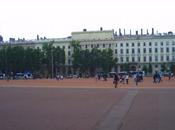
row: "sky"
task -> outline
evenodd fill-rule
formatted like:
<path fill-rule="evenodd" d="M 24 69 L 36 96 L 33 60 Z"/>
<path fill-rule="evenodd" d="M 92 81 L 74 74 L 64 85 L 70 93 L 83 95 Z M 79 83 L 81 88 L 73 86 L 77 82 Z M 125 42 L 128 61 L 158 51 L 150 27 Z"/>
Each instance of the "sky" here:
<path fill-rule="evenodd" d="M 100 29 L 100 27 L 103 27 L 103 30 L 109 30 L 113 29 L 117 32 L 119 28 L 127 30 L 126 31 L 127 34 L 131 28 L 133 34 L 137 30 L 143 29 L 145 34 L 147 28 L 151 34 L 151 28 L 155 28 L 155 33 L 158 29 L 159 32 L 166 32 L 171 31 L 175 32 L 175 7 L 174 9 L 175 1 L 173 0 L 0 0 L 0 33 L 6 41 L 11 37 L 15 38 L 36 39 L 37 33 L 40 37 L 55 38 L 60 38 L 64 37 L 71 36 L 71 32 L 77 31 L 81 31 L 85 28 L 91 31 Z"/>

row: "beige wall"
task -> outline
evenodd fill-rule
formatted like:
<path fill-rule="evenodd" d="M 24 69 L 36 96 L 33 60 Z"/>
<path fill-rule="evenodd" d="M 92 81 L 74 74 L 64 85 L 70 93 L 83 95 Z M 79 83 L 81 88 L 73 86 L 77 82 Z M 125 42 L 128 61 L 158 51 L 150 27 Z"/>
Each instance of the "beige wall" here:
<path fill-rule="evenodd" d="M 87 31 L 81 32 L 72 32 L 72 39 L 75 40 L 101 40 L 110 39 L 114 39 L 114 34 L 113 30 L 108 30 L 110 31 L 89 31 L 85 32 Z"/>

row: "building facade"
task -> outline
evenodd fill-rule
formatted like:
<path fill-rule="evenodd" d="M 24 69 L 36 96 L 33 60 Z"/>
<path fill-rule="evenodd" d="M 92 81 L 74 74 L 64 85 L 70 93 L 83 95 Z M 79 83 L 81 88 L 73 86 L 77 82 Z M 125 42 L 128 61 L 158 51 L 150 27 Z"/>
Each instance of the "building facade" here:
<path fill-rule="evenodd" d="M 107 49 L 109 48 L 113 50 L 113 57 L 118 59 L 117 60 L 116 67 L 114 67 L 112 71 L 125 71 L 126 68 L 123 67 L 127 65 L 129 70 L 143 70 L 143 68 L 151 66 L 153 71 L 160 71 L 162 67 L 162 65 L 166 66 L 167 70 L 169 70 L 172 64 L 173 66 L 175 62 L 175 35 L 171 32 L 164 34 L 154 34 L 154 30 L 152 28 L 152 33 L 150 34 L 149 35 L 147 30 L 147 34 L 143 34 L 142 28 L 140 33 L 139 35 L 137 30 L 135 35 L 131 35 L 131 33 L 127 35 L 125 33 L 125 30 L 123 36 L 120 29 L 119 31 L 119 35 L 113 30 L 103 30 L 102 28 L 98 31 L 88 31 L 85 29 L 81 32 L 72 32 L 72 36 L 67 38 L 44 39 L 40 39 L 20 42 L 16 41 L 12 43 L 5 43 L 3 44 L 20 45 L 26 47 L 38 48 L 42 48 L 43 43 L 48 43 L 52 41 L 54 46 L 60 46 L 60 47 L 65 49 L 66 60 L 65 62 L 66 66 L 71 66 L 72 64 L 72 58 L 73 48 L 72 48 L 70 43 L 72 40 L 76 40 L 80 41 L 80 45 L 82 49 L 87 49 L 92 50 L 90 49 L 97 48 L 103 50 L 103 49 Z"/>

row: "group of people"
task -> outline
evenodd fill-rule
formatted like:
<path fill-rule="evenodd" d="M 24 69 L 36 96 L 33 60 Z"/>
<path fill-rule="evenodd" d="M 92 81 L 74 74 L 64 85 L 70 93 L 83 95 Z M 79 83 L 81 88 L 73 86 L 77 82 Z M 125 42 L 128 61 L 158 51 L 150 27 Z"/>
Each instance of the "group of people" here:
<path fill-rule="evenodd" d="M 162 74 L 163 73 L 159 72 L 156 71 L 153 76 L 153 83 L 160 83 L 162 80 Z M 167 73 L 164 75 L 168 77 L 168 81 L 169 80 L 175 75 L 171 72 L 168 72 L 170 73 Z"/>
<path fill-rule="evenodd" d="M 117 88 L 117 86 L 119 82 L 125 84 L 125 83 L 128 84 L 129 82 L 129 75 L 128 74 L 124 75 L 122 75 L 114 74 L 114 78 L 113 83 L 115 88 Z"/>
<path fill-rule="evenodd" d="M 113 83 L 115 88 L 117 88 L 118 83 L 129 84 L 129 74 L 123 75 L 114 74 L 114 76 Z M 140 82 L 143 81 L 143 75 L 141 75 L 138 73 L 137 73 L 133 75 L 134 82 L 135 82 L 137 86 L 139 81 Z"/>

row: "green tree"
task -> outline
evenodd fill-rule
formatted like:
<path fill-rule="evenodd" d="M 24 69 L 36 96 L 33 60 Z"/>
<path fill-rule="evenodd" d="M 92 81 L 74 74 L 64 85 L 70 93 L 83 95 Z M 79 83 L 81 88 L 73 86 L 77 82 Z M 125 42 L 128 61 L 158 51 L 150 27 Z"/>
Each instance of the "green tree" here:
<path fill-rule="evenodd" d="M 54 41 L 52 41 L 52 42 L 44 44 L 43 47 L 43 53 L 44 59 L 43 57 L 43 62 L 42 62 L 46 68 L 47 72 L 46 71 L 47 76 L 51 76 L 52 72 L 52 66 L 53 68 L 54 73 L 53 71 L 54 75 L 55 73 L 57 68 L 60 67 L 60 66 L 65 64 L 65 53 L 64 49 L 62 49 L 59 47 L 54 47 L 53 45 Z"/>
<path fill-rule="evenodd" d="M 145 73 L 146 75 L 148 71 L 148 69 L 146 65 L 145 64 L 142 69 Z"/>
<path fill-rule="evenodd" d="M 148 66 L 148 72 L 151 73 L 152 73 L 152 65 L 150 63 Z"/>
<path fill-rule="evenodd" d="M 167 70 L 166 64 L 164 63 L 162 63 L 161 66 L 161 70 L 162 72 L 166 72 Z"/>

